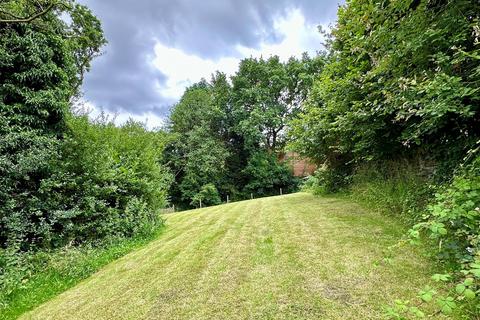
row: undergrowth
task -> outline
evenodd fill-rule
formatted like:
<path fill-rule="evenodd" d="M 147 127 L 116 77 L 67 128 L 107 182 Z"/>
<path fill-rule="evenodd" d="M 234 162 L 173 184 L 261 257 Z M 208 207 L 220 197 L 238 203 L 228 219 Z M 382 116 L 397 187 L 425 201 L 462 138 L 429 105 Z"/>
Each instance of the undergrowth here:
<path fill-rule="evenodd" d="M 405 301 L 397 300 L 393 305 L 386 308 L 386 316 L 390 319 L 412 319 L 436 316 L 424 313 L 421 308 L 428 304 L 435 304 L 439 313 L 445 314 L 458 313 L 464 314 L 466 319 L 480 319 L 480 227 L 479 223 L 480 213 L 480 156 L 461 167 L 449 178 L 444 176 L 442 182 L 432 168 L 419 161 L 389 161 L 358 166 L 350 178 L 350 185 L 340 190 L 342 195 L 368 208 L 388 215 L 392 215 L 403 221 L 412 228 L 396 246 L 409 245 L 427 245 L 429 254 L 438 262 L 437 274 L 432 275 L 432 279 L 450 286 L 451 290 L 446 294 L 440 294 L 430 287 L 425 286 L 418 294 L 416 301 Z M 304 190 L 319 194 L 325 194 L 329 188 L 325 183 L 330 183 L 324 169 L 317 172 L 304 183 Z"/>
<path fill-rule="evenodd" d="M 392 161 L 388 162 L 364 165 L 358 168 L 352 178 L 352 183 L 348 189 L 350 198 L 368 208 L 386 214 L 391 214 L 410 221 L 417 221 L 421 213 L 426 207 L 435 192 L 436 187 L 433 182 L 433 178 L 426 170 L 421 168 L 418 163 L 403 161 Z"/>
<path fill-rule="evenodd" d="M 113 238 L 94 244 L 67 247 L 49 251 L 25 252 L 20 253 L 12 250 L 0 250 L 0 320 L 15 319 L 22 314 L 47 301 L 64 291 L 70 288 L 91 275 L 107 264 L 144 245 L 156 237 L 163 231 L 164 227 L 158 227 L 153 232 L 138 235 L 133 238 Z"/>

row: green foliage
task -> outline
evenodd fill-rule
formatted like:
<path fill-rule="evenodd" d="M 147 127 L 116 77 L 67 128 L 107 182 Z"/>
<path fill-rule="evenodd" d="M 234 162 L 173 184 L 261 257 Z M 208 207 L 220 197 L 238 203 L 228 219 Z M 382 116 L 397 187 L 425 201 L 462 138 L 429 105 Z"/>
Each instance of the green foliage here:
<path fill-rule="evenodd" d="M 89 241 L 98 241 L 109 236 L 129 236 L 144 232 L 161 223 L 156 211 L 165 205 L 170 175 L 160 164 L 164 143 L 164 133 L 148 133 L 142 125 L 131 122 L 119 129 L 107 122 L 89 123 L 86 116 L 76 117 L 70 115 L 71 99 L 77 94 L 85 72 L 89 70 L 91 60 L 98 55 L 105 41 L 99 20 L 87 8 L 72 1 L 41 1 L 35 4 L 30 1 L 5 1 L 1 4 L 0 23 L 0 182 L 0 245 L 14 251 L 41 248 L 49 248 Z M 35 17 L 35 19 L 15 19 L 11 17 Z"/>
<path fill-rule="evenodd" d="M 158 216 L 158 210 L 165 206 L 170 175 L 160 164 L 164 141 L 163 133 L 147 132 L 141 124 L 130 122 L 120 128 L 107 121 L 90 124 L 86 116 L 70 117 L 68 124 L 69 129 L 59 150 L 59 156 L 48 163 L 54 170 L 49 176 L 40 180 L 36 196 L 28 200 L 31 208 L 35 208 L 34 217 L 28 217 L 14 211 L 3 218 L 4 226 L 0 234 L 10 242 L 21 244 L 22 249 L 32 245 L 42 247 L 56 247 L 71 243 L 79 243 L 87 241 L 97 241 L 109 236 L 128 236 L 147 231 L 162 222 Z"/>
<path fill-rule="evenodd" d="M 170 117 L 172 137 L 165 151 L 165 162 L 175 174 L 175 182 L 172 186 L 171 191 L 172 200 L 178 204 L 191 205 L 198 202 L 193 199 L 200 191 L 203 186 L 211 184 L 218 185 L 225 171 L 225 162 L 229 154 L 221 135 L 221 124 L 224 117 L 224 111 L 215 104 L 213 93 L 209 85 L 204 81 L 187 90 L 178 104 L 174 106 Z"/>
<path fill-rule="evenodd" d="M 441 188 L 436 194 L 434 200 L 422 217 L 422 222 L 416 224 L 410 231 L 411 238 L 415 241 L 423 234 L 427 234 L 432 241 L 436 244 L 438 249 L 437 254 L 443 260 L 453 265 L 451 274 L 437 274 L 432 277 L 438 281 L 447 281 L 451 279 L 457 282 L 454 295 L 456 300 L 461 301 L 474 313 L 480 311 L 480 301 L 478 297 L 480 293 L 480 227 L 478 223 L 480 215 L 479 205 L 480 201 L 480 157 L 476 157 L 472 163 L 467 166 L 456 175 L 451 183 Z M 441 298 L 437 302 L 443 313 L 448 313 L 455 307 L 453 297 Z"/>
<path fill-rule="evenodd" d="M 410 319 L 421 319 L 426 317 L 424 312 L 420 310 L 420 308 L 414 305 L 412 305 L 410 301 L 398 300 L 397 298 L 393 307 L 388 307 L 385 314 L 388 319 L 405 320 Z"/>
<path fill-rule="evenodd" d="M 308 102 L 298 120 L 294 121 L 290 131 L 294 148 L 303 154 L 335 167 L 339 159 L 344 163 L 376 159 L 383 160 L 400 156 L 411 155 L 420 150 L 425 151 L 430 158 L 458 162 L 479 135 L 477 119 L 478 111 L 480 72 L 478 22 L 479 2 L 466 0 L 458 1 L 378 1 L 352 0 L 339 9 L 337 26 L 333 29 L 329 46 L 329 57 L 321 75 L 315 80 Z"/>
<path fill-rule="evenodd" d="M 389 161 L 370 163 L 359 166 L 353 174 L 351 184 L 349 188 L 351 198 L 364 205 L 377 211 L 388 214 L 394 214 L 404 219 L 408 219 L 411 221 L 418 221 L 419 213 L 425 209 L 428 202 L 432 199 L 435 188 L 431 176 L 427 167 L 418 160 L 403 161 L 397 160 L 395 161 Z"/>
<path fill-rule="evenodd" d="M 171 189 L 172 201 L 183 206 L 191 206 L 198 203 L 196 196 L 204 185 L 213 184 L 223 199 L 227 196 L 232 200 L 248 198 L 252 192 L 257 196 L 278 194 L 280 187 L 286 192 L 293 191 L 297 182 L 289 169 L 278 161 L 278 154 L 284 151 L 286 126 L 290 120 L 296 116 L 309 91 L 315 75 L 323 66 L 323 57 L 313 58 L 304 55 L 301 60 L 293 59 L 282 63 L 277 56 L 266 59 L 245 59 L 240 63 L 239 70 L 231 79 L 231 85 L 224 73 L 216 73 L 210 82 L 204 80 L 186 90 L 179 103 L 175 105 L 170 116 L 170 128 L 173 138 L 166 148 L 165 155 L 165 162 L 175 173 L 175 181 Z"/>
<path fill-rule="evenodd" d="M 450 185 L 445 187 L 436 194 L 434 203 L 428 207 L 427 213 L 422 217 L 425 222 L 416 225 L 414 229 L 425 229 L 435 241 L 441 243 L 442 254 L 446 255 L 445 258 L 460 261 L 465 259 L 471 261 L 474 256 L 480 251 L 480 240 L 479 236 L 480 230 L 478 223 L 480 212 L 479 206 L 480 202 L 480 177 L 473 175 L 468 174 L 455 177 Z"/>
<path fill-rule="evenodd" d="M 200 190 L 193 198 L 191 202 L 192 207 L 193 206 L 197 206 L 197 207 L 201 204 L 206 206 L 217 205 L 222 203 L 221 199 L 217 189 L 216 189 L 215 185 L 210 183 L 211 184 L 204 185 Z"/>
<path fill-rule="evenodd" d="M 286 63 L 282 63 L 277 55 L 266 60 L 251 58 L 242 60 L 237 73 L 232 79 L 232 101 L 235 114 L 237 133 L 244 137 L 248 149 L 260 145 L 271 151 L 282 151 L 285 144 L 284 132 L 289 121 L 296 117 L 309 91 L 315 75 L 321 68 L 323 61 L 320 57 L 312 59 L 305 54 L 301 60 L 291 59 Z"/>
<path fill-rule="evenodd" d="M 292 177 L 291 169 L 284 163 L 280 163 L 275 154 L 273 154 L 266 152 L 258 152 L 253 154 L 243 172 L 247 176 L 248 181 L 243 190 L 247 197 L 250 193 L 254 193 L 257 196 L 278 195 L 280 187 L 286 193 L 295 191 L 297 183 Z"/>
<path fill-rule="evenodd" d="M 332 168 L 325 165 L 316 170 L 314 174 L 315 180 L 315 185 L 312 185 L 312 189 L 315 194 L 326 194 L 338 192 L 344 190 L 348 186 L 351 179 L 350 172 L 351 169 L 343 167 L 339 168 Z"/>
<path fill-rule="evenodd" d="M 71 117 L 69 122 L 70 134 L 63 144 L 62 159 L 54 166 L 59 169 L 51 178 L 43 181 L 41 191 L 49 196 L 43 203 L 53 202 L 52 206 L 56 215 L 53 219 L 59 224 L 70 227 L 63 229 L 61 234 L 71 240 L 100 239 L 109 235 L 128 236 L 145 231 L 161 222 L 157 212 L 166 205 L 167 192 L 171 177 L 167 169 L 160 165 L 166 135 L 162 132 L 148 132 L 142 124 L 131 121 L 120 127 L 104 119 L 91 124 L 86 116 Z"/>
<path fill-rule="evenodd" d="M 420 231 L 425 231 L 433 239 L 440 244 L 439 248 L 443 259 L 452 260 L 458 263 L 472 263 L 478 255 L 480 251 L 480 238 L 477 237 L 480 232 L 478 224 L 480 213 L 479 205 L 480 201 L 480 157 L 477 156 L 467 165 L 460 169 L 451 182 L 443 187 L 435 194 L 435 198 L 433 202 L 428 208 L 427 212 L 422 217 L 422 222 L 416 225 L 412 230 L 413 235 L 418 237 Z M 470 153 L 472 157 L 478 152 L 478 148 Z"/>
<path fill-rule="evenodd" d="M 69 112 L 70 98 L 77 92 L 80 76 L 88 66 L 90 60 L 105 42 L 99 22 L 86 8 L 69 2 L 48 11 L 33 21 L 26 23 L 10 23 L 0 22 L 0 181 L 2 187 L 0 191 L 0 245 L 5 246 L 28 246 L 34 242 L 45 241 L 37 236 L 47 234 L 51 226 L 44 216 L 50 208 L 41 201 L 45 196 L 41 190 L 43 181 L 50 178 L 56 171 L 54 164 L 60 157 L 62 141 L 67 130 L 66 119 Z M 14 15 L 27 16 L 34 14 L 37 7 L 32 2 L 3 1 L 1 17 Z M 67 24 L 59 17 L 63 14 L 72 18 L 72 24 Z M 88 55 L 79 51 L 81 38 L 83 51 L 92 53 Z M 77 65 L 77 60 L 82 58 L 84 67 Z"/>

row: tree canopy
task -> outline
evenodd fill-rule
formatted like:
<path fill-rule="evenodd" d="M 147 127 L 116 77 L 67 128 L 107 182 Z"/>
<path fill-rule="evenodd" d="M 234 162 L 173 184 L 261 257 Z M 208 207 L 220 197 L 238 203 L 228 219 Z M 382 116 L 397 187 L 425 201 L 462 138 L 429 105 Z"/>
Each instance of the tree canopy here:
<path fill-rule="evenodd" d="M 229 79 L 222 73 L 215 73 L 210 82 L 203 81 L 188 88 L 178 104 L 173 107 L 170 117 L 170 129 L 175 138 L 167 148 L 166 158 L 169 165 L 176 174 L 176 182 L 172 189 L 172 197 L 178 202 L 189 203 L 204 186 L 213 185 L 218 189 L 224 200 L 227 195 L 232 199 L 249 198 L 251 193 L 260 196 L 278 193 L 280 187 L 286 191 L 294 189 L 296 182 L 291 171 L 284 163 L 280 163 L 279 156 L 285 149 L 286 139 L 285 134 L 289 121 L 297 116 L 313 82 L 323 64 L 323 57 L 310 58 L 307 54 L 300 59 L 291 59 L 284 63 L 276 56 L 266 59 L 247 58 L 240 62 L 239 71 Z"/>

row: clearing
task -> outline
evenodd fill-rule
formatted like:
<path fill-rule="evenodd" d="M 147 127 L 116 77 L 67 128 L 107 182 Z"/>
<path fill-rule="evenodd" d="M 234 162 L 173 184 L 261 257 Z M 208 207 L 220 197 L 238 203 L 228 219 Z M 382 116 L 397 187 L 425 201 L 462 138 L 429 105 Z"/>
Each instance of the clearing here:
<path fill-rule="evenodd" d="M 167 215 L 167 227 L 161 236 L 144 247 L 104 267 L 101 271 L 31 312 L 24 315 L 22 319 L 274 319 L 384 319 L 384 308 L 396 299 L 411 300 L 422 287 L 431 283 L 432 265 L 419 248 L 405 247 L 397 250 L 390 264 L 383 262 L 386 249 L 400 238 L 405 230 L 393 219 L 366 211 L 356 204 L 337 198 L 320 198 L 305 193 L 258 199 Z"/>

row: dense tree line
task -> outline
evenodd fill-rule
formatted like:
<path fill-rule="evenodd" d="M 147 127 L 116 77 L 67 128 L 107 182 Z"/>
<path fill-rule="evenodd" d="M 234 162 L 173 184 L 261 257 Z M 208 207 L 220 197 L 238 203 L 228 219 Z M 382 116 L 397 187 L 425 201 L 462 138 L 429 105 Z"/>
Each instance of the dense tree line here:
<path fill-rule="evenodd" d="M 321 69 L 323 62 L 322 57 L 311 58 L 304 54 L 302 59 L 291 59 L 285 63 L 275 56 L 268 59 L 259 59 L 251 58 L 241 61 L 238 72 L 229 79 L 222 73 L 216 73 L 210 82 L 203 81 L 188 88 L 178 104 L 173 107 L 170 119 L 170 129 L 172 140 L 165 150 L 165 161 L 175 174 L 175 182 L 172 186 L 171 195 L 174 202 L 184 206 L 198 206 L 201 197 L 204 204 L 217 204 L 228 196 L 233 200 L 250 198 L 251 194 L 258 196 L 278 194 L 280 188 L 287 192 L 295 189 L 297 182 L 287 164 L 279 161 L 279 157 L 285 149 L 286 139 L 286 130 L 289 122 L 300 112 L 302 104 L 307 96 L 315 76 Z M 211 196 L 207 197 L 206 189 Z"/>
<path fill-rule="evenodd" d="M 315 80 L 309 100 L 299 120 L 294 122 L 290 133 L 295 149 L 329 166 L 331 170 L 348 171 L 355 163 L 420 155 L 435 160 L 439 166 L 444 166 L 443 175 L 451 171 L 478 140 L 480 133 L 479 103 L 480 95 L 479 36 L 479 20 L 480 4 L 476 1 L 406 1 L 350 1 L 338 10 L 338 21 L 328 42 L 328 61 L 320 77 Z"/>

